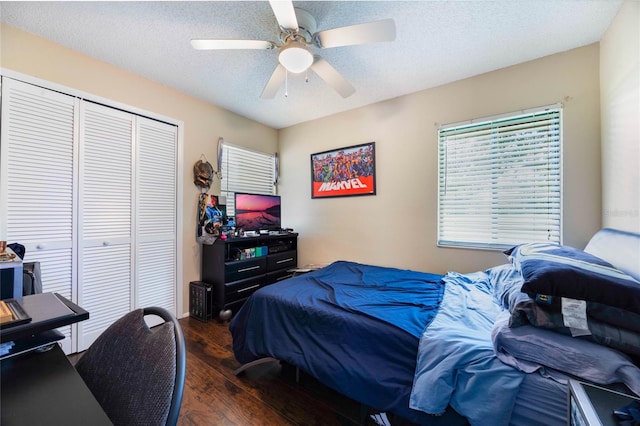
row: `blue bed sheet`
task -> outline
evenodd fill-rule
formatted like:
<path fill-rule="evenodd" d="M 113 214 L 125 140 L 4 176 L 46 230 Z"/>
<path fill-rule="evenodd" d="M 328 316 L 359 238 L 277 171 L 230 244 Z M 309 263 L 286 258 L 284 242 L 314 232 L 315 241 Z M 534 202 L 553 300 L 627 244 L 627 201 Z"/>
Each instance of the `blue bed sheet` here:
<path fill-rule="evenodd" d="M 488 274 L 481 272 L 466 275 L 450 272 L 443 279 L 446 285 L 442 306 L 434 320 L 421 337 L 417 359 L 416 373 L 411 399 L 411 408 L 433 414 L 443 412 L 449 405 L 464 416 L 475 426 L 504 426 L 508 424 L 524 373 L 502 363 L 495 355 L 491 335 L 495 321 L 502 309 L 494 303 Z"/>
<path fill-rule="evenodd" d="M 461 424 L 464 420 L 452 410 L 441 416 L 433 416 L 409 408 L 409 400 L 416 364 L 416 355 L 420 337 L 437 312 L 444 292 L 444 285 L 439 275 L 339 261 L 317 271 L 289 279 L 260 289 L 249 298 L 230 323 L 234 353 L 238 361 L 243 364 L 265 357 L 277 358 L 300 368 L 330 387 L 364 404 L 382 411 L 392 412 L 419 424 Z"/>

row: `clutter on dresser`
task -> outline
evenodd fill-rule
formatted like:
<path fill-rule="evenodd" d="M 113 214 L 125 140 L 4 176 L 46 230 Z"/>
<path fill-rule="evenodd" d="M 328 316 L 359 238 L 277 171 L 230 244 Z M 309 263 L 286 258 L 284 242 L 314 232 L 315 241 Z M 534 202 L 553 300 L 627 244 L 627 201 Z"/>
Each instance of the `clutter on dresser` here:
<path fill-rule="evenodd" d="M 219 197 L 211 194 L 201 193 L 199 196 L 197 226 L 197 242 L 204 244 L 213 244 L 217 238 L 221 236 L 223 229 L 226 207 L 219 203 Z"/>

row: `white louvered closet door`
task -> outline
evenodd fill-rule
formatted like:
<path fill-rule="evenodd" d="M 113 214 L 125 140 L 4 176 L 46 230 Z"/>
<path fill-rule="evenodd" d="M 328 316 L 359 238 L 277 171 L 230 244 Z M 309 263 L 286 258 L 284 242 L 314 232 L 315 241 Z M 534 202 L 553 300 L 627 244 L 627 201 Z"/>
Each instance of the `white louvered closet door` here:
<path fill-rule="evenodd" d="M 132 282 L 133 278 L 132 253 L 132 233 L 133 211 L 132 207 L 134 130 L 134 115 L 88 102 L 82 102 L 80 118 L 79 185 L 78 208 L 79 227 L 78 250 L 78 304 L 90 312 L 90 318 L 78 324 L 78 351 L 85 350 L 109 325 L 132 309 Z"/>
<path fill-rule="evenodd" d="M 75 153 L 75 117 L 78 101 L 74 97 L 2 77 L 2 115 L 0 157 L 0 210 L 2 233 L 9 243 L 18 242 L 26 247 L 25 261 L 40 261 L 44 292 L 56 292 L 72 301 L 76 283 L 74 268 L 74 248 L 75 230 L 73 218 L 74 207 L 73 203 L 76 180 L 74 172 Z M 66 353 L 72 351 L 71 326 L 58 329 L 68 337 L 61 343 Z"/>
<path fill-rule="evenodd" d="M 177 272 L 176 267 L 177 245 L 177 170 L 176 166 L 177 146 L 177 127 L 138 116 L 136 137 L 137 147 L 136 224 L 135 276 L 136 288 L 136 307 L 145 307 L 156 306 L 163 307 L 176 314 L 176 294 Z"/>

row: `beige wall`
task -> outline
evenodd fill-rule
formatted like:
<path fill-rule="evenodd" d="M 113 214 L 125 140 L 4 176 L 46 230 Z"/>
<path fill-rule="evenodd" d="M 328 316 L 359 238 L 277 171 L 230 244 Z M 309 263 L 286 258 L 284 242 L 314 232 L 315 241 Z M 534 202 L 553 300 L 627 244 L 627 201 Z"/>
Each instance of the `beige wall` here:
<path fill-rule="evenodd" d="M 640 233 L 640 3 L 636 1 L 627 1 L 622 7 L 601 41 L 600 83 L 601 97 L 602 144 L 603 226 L 616 228 Z"/>
<path fill-rule="evenodd" d="M 326 262 L 342 259 L 435 272 L 480 270 L 506 261 L 500 252 L 436 247 L 437 217 L 437 125 L 563 102 L 564 130 L 564 243 L 582 248 L 601 224 L 599 73 L 599 46 L 595 44 L 435 88 L 280 130 L 281 178 L 279 190 L 283 198 L 283 224 L 300 232 L 300 264 Z M 362 143 L 376 141 L 377 195 L 346 198 L 310 199 L 310 153 Z"/>
<path fill-rule="evenodd" d="M 198 192 L 193 182 L 193 166 L 203 153 L 214 165 L 217 148 L 217 140 L 221 135 L 227 141 L 267 152 L 275 152 L 277 148 L 277 131 L 273 129 L 118 68 L 76 52 L 41 38 L 6 25 L 0 25 L 0 67 L 52 82 L 158 114 L 180 120 L 184 123 L 183 176 L 182 202 L 183 208 L 183 273 L 182 282 L 183 306 L 178 308 L 178 313 L 188 313 L 188 282 L 200 279 L 200 247 L 195 240 L 195 229 Z M 219 182 L 210 192 L 218 194 Z"/>

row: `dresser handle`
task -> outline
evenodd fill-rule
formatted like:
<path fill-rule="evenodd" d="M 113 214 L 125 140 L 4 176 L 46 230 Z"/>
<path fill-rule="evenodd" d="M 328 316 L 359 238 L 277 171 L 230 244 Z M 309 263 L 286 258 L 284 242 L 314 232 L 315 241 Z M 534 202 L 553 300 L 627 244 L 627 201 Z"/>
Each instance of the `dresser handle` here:
<path fill-rule="evenodd" d="M 279 264 L 288 262 L 293 261 L 293 258 L 289 258 L 281 260 L 280 260 L 275 263 Z"/>
<path fill-rule="evenodd" d="M 249 267 L 247 268 L 239 269 L 238 272 L 244 272 L 259 269 L 260 267 L 260 265 L 256 265 L 256 266 Z"/>
<path fill-rule="evenodd" d="M 242 289 L 237 291 L 239 293 L 251 290 L 255 288 L 257 288 L 261 286 L 258 284 L 256 285 Z"/>

